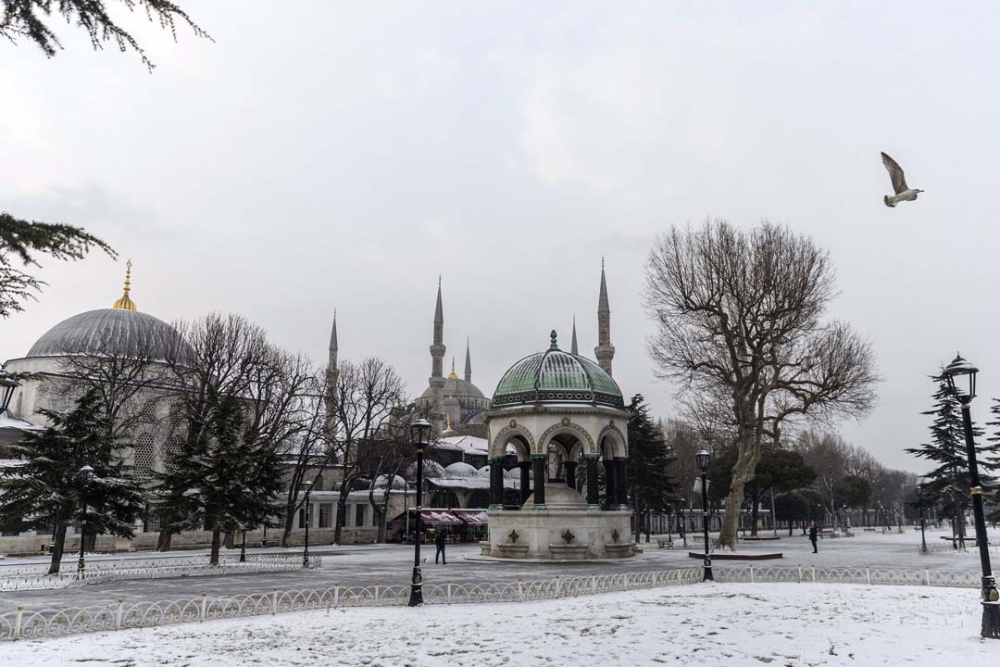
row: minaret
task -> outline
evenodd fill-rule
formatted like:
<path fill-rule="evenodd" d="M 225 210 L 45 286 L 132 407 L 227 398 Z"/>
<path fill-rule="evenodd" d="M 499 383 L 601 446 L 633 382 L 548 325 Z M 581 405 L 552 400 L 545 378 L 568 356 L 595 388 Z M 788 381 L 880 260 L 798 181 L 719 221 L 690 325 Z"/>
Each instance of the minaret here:
<path fill-rule="evenodd" d="M 433 342 L 429 349 L 432 357 L 432 373 L 429 382 L 433 395 L 433 410 L 430 416 L 432 422 L 439 431 L 442 427 L 444 410 L 442 392 L 445 382 L 443 374 L 443 359 L 446 351 L 446 347 L 443 342 L 443 333 L 444 323 L 441 279 L 439 275 L 439 283 L 433 325 Z"/>
<path fill-rule="evenodd" d="M 328 365 L 326 373 L 327 379 L 327 390 L 325 399 L 326 415 L 326 425 L 327 435 L 331 442 L 334 436 L 337 408 L 336 400 L 337 396 L 337 386 L 339 378 L 337 321 L 335 309 L 332 327 L 329 348 Z"/>
<path fill-rule="evenodd" d="M 573 317 L 572 333 L 571 348 L 571 353 L 578 356 L 579 354 L 577 338 L 577 334 L 575 320 L 575 314 Z"/>
<path fill-rule="evenodd" d="M 465 382 L 472 384 L 472 371 L 470 349 L 469 339 L 467 337 L 467 344 L 465 364 L 464 378 Z"/>
<path fill-rule="evenodd" d="M 122 309 L 136 311 L 137 309 L 136 304 L 130 299 L 130 274 L 132 266 L 131 260 L 128 260 L 126 264 L 127 269 L 123 292 L 123 296 L 114 302 L 112 308 L 117 309 Z"/>
<path fill-rule="evenodd" d="M 607 293 L 604 260 L 602 256 L 601 269 L 601 277 L 598 310 L 598 344 L 595 348 L 595 355 L 601 368 L 612 376 L 612 361 L 616 350 L 611 343 L 610 311 Z"/>

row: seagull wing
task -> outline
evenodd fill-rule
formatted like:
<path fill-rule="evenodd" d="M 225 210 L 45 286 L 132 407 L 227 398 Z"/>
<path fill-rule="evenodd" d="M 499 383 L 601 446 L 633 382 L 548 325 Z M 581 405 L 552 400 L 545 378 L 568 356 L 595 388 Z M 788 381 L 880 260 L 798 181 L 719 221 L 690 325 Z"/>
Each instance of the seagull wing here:
<path fill-rule="evenodd" d="M 895 194 L 898 194 L 908 189 L 903 171 L 896 161 L 882 151 L 881 155 L 883 164 L 889 173 Z"/>

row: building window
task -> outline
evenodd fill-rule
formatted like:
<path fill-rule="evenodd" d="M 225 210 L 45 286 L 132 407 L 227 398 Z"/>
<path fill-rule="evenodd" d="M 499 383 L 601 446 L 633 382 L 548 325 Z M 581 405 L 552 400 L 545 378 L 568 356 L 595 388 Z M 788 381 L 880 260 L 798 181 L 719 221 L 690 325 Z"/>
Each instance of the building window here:
<path fill-rule="evenodd" d="M 133 462 L 134 472 L 135 476 L 141 479 L 148 478 L 153 466 L 153 438 L 151 434 L 142 434 L 137 437 L 134 445 Z"/>
<path fill-rule="evenodd" d="M 332 527 L 333 503 L 325 503 L 319 505 L 319 528 L 328 528 Z"/>
<path fill-rule="evenodd" d="M 364 525 L 366 505 L 360 503 L 355 506 L 356 510 L 355 527 L 363 527 Z"/>

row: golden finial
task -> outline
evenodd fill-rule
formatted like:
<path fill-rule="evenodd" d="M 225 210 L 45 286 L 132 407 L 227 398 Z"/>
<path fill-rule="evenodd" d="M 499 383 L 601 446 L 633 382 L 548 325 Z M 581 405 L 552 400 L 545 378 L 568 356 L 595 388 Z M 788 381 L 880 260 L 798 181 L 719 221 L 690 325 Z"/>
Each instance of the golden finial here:
<path fill-rule="evenodd" d="M 453 356 L 452 363 L 451 372 L 448 377 L 448 379 L 457 379 L 458 377 L 455 370 L 455 359 Z"/>
<path fill-rule="evenodd" d="M 123 292 L 123 296 L 114 302 L 113 307 L 115 309 L 122 309 L 134 311 L 138 311 L 136 305 L 130 298 L 130 274 L 132 266 L 131 260 L 128 260 L 126 264 L 127 269 Z"/>
<path fill-rule="evenodd" d="M 450 431 L 451 429 L 452 431 L 450 419 L 450 415 L 446 415 L 446 430 Z"/>
<path fill-rule="evenodd" d="M 602 254 L 601 265 L 602 270 L 606 269 L 605 268 L 605 259 L 603 255 Z"/>

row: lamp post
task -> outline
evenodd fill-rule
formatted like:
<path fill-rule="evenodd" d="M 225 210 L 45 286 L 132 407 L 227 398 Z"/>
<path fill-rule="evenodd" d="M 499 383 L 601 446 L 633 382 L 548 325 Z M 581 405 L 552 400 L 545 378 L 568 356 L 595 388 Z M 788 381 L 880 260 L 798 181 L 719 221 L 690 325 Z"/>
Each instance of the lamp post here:
<path fill-rule="evenodd" d="M 0 369 L 0 417 L 8 410 L 14 390 L 18 386 L 18 382 L 14 379 L 11 376 L 7 371 Z"/>
<path fill-rule="evenodd" d="M 701 482 L 701 491 L 703 507 L 703 526 L 704 544 L 703 581 L 714 580 L 712 569 L 709 535 L 709 518 L 707 491 L 707 470 L 709 466 L 711 455 L 706 449 L 700 449 L 695 454 L 696 462 L 701 474 L 700 478 Z"/>
<path fill-rule="evenodd" d="M 414 551 L 414 563 L 411 581 L 411 590 L 408 605 L 412 607 L 423 605 L 422 590 L 422 579 L 420 561 L 420 547 L 422 531 L 422 484 L 424 447 L 427 443 L 432 425 L 425 418 L 419 418 L 410 424 L 411 437 L 417 453 L 416 500 L 416 507 Z"/>
<path fill-rule="evenodd" d="M 985 638 L 1000 638 L 1000 597 L 992 574 L 983 506 L 971 417 L 971 402 L 976 394 L 976 377 L 979 369 L 958 355 L 944 370 L 942 376 L 947 382 L 948 386 L 960 401 L 963 421 L 967 453 L 970 484 L 976 532 L 976 540 L 980 555 L 982 572 L 982 584 L 981 597 L 983 609 L 981 636 Z M 968 377 L 968 390 L 956 388 L 955 380 L 963 375 Z"/>
<path fill-rule="evenodd" d="M 86 534 L 87 512 L 87 491 L 93 475 L 93 469 L 90 465 L 85 465 L 78 470 L 82 480 L 81 502 L 82 506 L 80 529 L 80 542 L 79 555 L 77 567 L 77 574 L 78 578 L 82 578 L 85 568 L 85 548 Z"/>
<path fill-rule="evenodd" d="M 303 505 L 305 527 L 303 561 L 303 568 L 309 568 L 309 526 L 311 517 L 310 514 L 310 496 L 312 488 L 312 481 L 305 481 L 303 484 L 305 488 L 304 504 Z"/>

